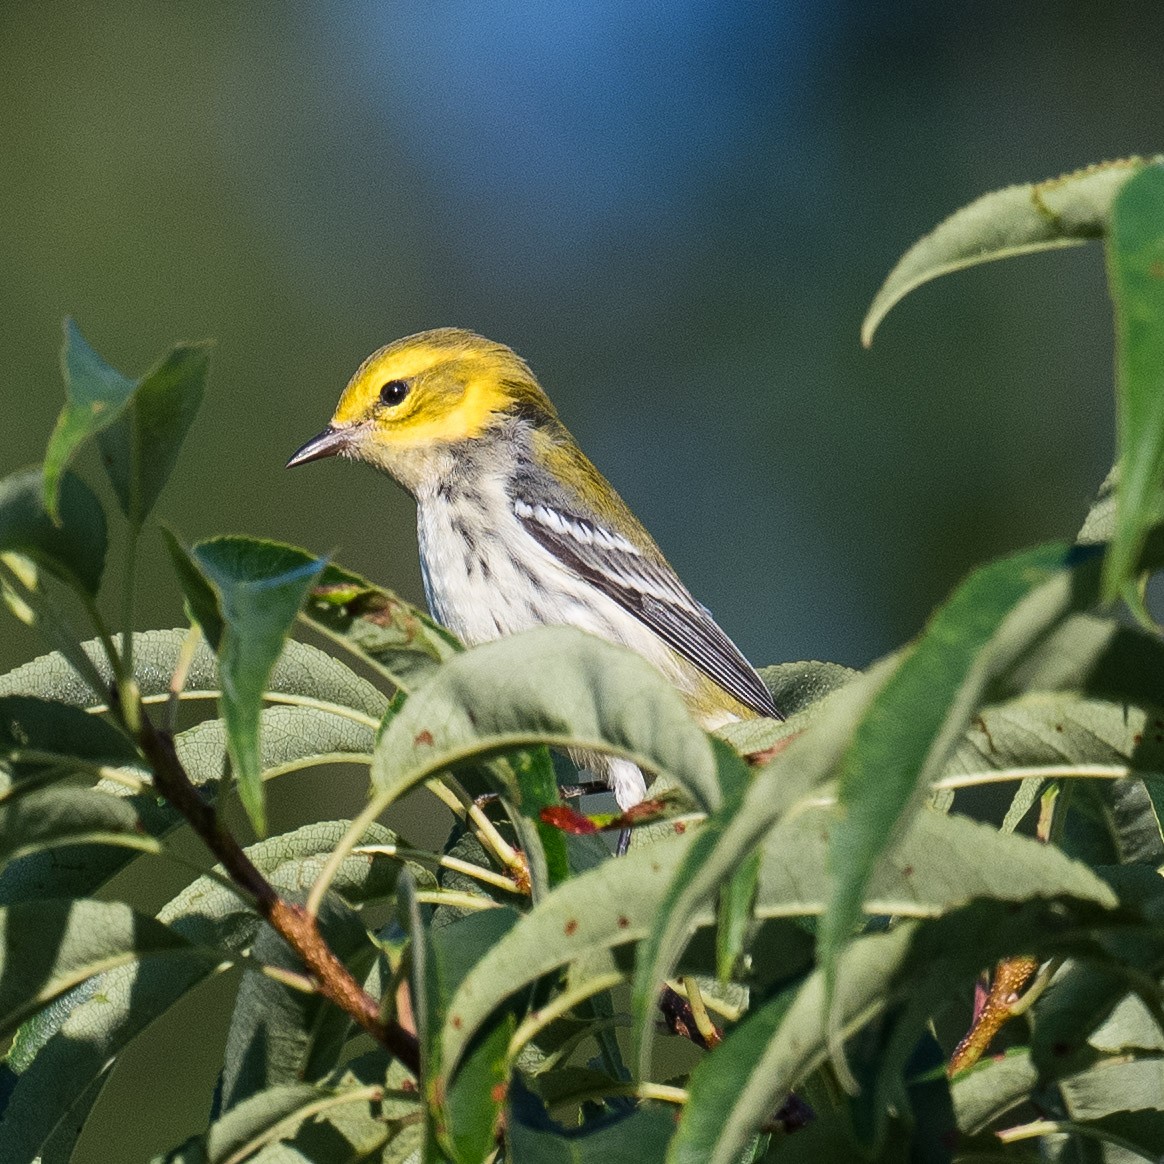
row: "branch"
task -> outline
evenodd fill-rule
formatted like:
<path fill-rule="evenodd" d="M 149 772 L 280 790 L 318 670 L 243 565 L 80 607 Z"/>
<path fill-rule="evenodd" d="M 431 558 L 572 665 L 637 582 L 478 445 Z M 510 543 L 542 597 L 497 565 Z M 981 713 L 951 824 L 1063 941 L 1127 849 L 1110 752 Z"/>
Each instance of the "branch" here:
<path fill-rule="evenodd" d="M 415 1075 L 420 1076 L 420 1058 L 417 1038 L 398 1024 L 382 1019 L 378 1002 L 367 994 L 321 936 L 315 920 L 303 907 L 282 898 L 252 862 L 236 839 L 222 826 L 214 809 L 199 795 L 177 755 L 171 735 L 156 728 L 141 707 L 137 741 L 153 770 L 156 788 L 189 823 L 233 881 L 253 899 L 258 912 L 301 958 L 320 994 L 344 1011 Z M 112 705 L 119 709 L 116 691 L 112 692 Z"/>

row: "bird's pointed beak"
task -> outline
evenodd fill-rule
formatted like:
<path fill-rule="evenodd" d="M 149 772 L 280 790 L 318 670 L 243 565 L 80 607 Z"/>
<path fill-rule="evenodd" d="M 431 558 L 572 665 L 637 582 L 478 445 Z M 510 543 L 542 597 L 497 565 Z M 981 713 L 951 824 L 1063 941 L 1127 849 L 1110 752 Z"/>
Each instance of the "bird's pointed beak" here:
<path fill-rule="evenodd" d="M 294 453 L 287 463 L 288 468 L 338 454 L 351 444 L 351 431 L 330 425 L 319 434 L 308 441 Z"/>

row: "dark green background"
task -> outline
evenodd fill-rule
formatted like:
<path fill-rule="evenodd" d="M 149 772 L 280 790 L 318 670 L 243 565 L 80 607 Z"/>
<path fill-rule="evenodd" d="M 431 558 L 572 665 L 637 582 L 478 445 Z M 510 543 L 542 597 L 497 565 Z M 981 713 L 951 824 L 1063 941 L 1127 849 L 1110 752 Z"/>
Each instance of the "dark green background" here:
<path fill-rule="evenodd" d="M 160 511 L 187 539 L 234 531 L 279 537 L 323 552 L 419 600 L 411 502 L 371 470 L 335 462 L 284 472 L 286 456 L 323 425 L 350 372 L 374 346 L 423 327 L 461 324 L 510 343 L 529 359 L 582 443 L 652 530 L 685 579 L 757 663 L 815 657 L 861 666 L 915 632 L 934 603 L 973 565 L 1023 545 L 1072 533 L 1112 456 L 1110 315 L 1098 246 L 991 266 L 926 287 L 891 316 L 869 354 L 856 339 L 863 310 L 900 251 L 952 210 L 985 190 L 1162 145 L 1164 9 L 1156 0 L 1125 4 L 833 2 L 613 3 L 154 3 L 4 2 L 0 18 L 0 465 L 11 469 L 38 458 L 60 403 L 60 317 L 69 312 L 112 363 L 137 374 L 176 339 L 218 340 L 210 393 Z M 175 624 L 181 604 L 150 538 L 140 625 Z M 117 1151 L 131 1161 L 182 1132 L 151 1115 Z M 0 639 L 0 666 L 26 658 L 37 646 L 10 620 Z M 117 1094 L 155 1087 L 164 1072 L 153 1061 Z M 106 1124 L 129 1134 L 115 1100 Z M 113 1158 L 92 1140 L 87 1160 Z M 211 1030 L 197 1005 L 186 1017 Z"/>

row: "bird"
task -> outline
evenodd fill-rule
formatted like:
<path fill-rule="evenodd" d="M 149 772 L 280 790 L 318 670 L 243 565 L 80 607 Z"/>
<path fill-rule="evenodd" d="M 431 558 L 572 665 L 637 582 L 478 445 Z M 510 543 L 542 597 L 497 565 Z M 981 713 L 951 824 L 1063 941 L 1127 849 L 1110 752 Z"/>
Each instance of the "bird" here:
<path fill-rule="evenodd" d="M 367 357 L 348 381 L 329 424 L 292 455 L 288 468 L 336 455 L 366 463 L 392 476 L 416 501 L 420 562 L 426 598 L 433 617 L 469 647 L 542 625 L 572 625 L 627 647 L 649 660 L 679 691 L 692 715 L 708 731 L 734 720 L 758 717 L 783 718 L 764 682 L 706 608 L 686 588 L 649 533 L 577 444 L 527 363 L 509 347 L 463 329 L 439 327 L 394 341 Z M 641 770 L 627 758 L 584 754 L 571 757 L 609 787 L 623 812 L 646 797 L 646 783 Z"/>

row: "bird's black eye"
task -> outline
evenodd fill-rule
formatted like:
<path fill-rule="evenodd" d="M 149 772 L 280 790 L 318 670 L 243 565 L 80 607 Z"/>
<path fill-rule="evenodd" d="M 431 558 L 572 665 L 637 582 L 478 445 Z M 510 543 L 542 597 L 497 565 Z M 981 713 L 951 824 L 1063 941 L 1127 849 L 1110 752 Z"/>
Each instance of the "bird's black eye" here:
<path fill-rule="evenodd" d="M 389 406 L 394 406 L 400 404 L 408 394 L 409 384 L 403 380 L 391 380 L 384 384 L 380 391 L 379 397 L 382 404 Z"/>

